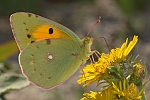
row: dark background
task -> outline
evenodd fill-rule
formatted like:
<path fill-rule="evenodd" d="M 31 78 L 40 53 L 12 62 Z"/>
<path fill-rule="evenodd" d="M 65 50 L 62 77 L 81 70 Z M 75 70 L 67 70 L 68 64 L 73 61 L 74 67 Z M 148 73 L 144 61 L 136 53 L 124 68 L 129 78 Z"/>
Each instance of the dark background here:
<path fill-rule="evenodd" d="M 150 68 L 150 37 L 150 0 L 0 0 L 0 44 L 10 41 L 14 39 L 11 30 L 9 23 L 9 16 L 16 12 L 31 12 L 42 16 L 62 24 L 70 29 L 76 33 L 80 38 L 84 38 L 93 24 L 97 20 L 98 16 L 101 16 L 101 22 L 94 28 L 90 34 L 94 38 L 101 37 L 105 37 L 108 43 L 110 48 L 120 47 L 123 42 L 124 42 L 126 38 L 132 39 L 134 34 L 139 36 L 139 40 L 132 53 L 134 55 L 140 54 L 139 59 L 146 63 L 148 71 Z M 95 90 L 99 90 L 99 88 L 96 88 L 94 84 L 84 89 L 79 85 L 75 82 L 78 78 L 79 74 L 79 69 L 68 81 L 61 85 L 49 91 L 45 91 L 38 88 L 32 85 L 19 91 L 15 91 L 11 92 L 6 96 L 8 100 L 37 100 L 78 100 L 81 98 L 84 91 Z M 97 50 L 100 52 L 104 52 L 108 54 L 109 50 L 104 40 L 100 38 L 101 39 L 95 39 L 92 46 L 92 50 Z M 19 52 L 17 54 L 8 59 L 8 61 L 17 66 L 20 72 L 20 69 L 17 61 Z M 148 94 L 149 94 L 149 85 L 147 84 L 146 90 L 146 94 Z M 149 96 L 147 95 L 147 100 Z"/>

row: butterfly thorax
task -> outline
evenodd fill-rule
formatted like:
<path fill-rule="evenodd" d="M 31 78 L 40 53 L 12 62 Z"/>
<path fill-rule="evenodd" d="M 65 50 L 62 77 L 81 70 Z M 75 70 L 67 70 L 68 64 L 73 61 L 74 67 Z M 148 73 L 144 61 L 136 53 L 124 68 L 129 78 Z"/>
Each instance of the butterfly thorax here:
<path fill-rule="evenodd" d="M 86 56 L 84 56 L 85 58 L 83 60 L 83 65 L 86 61 L 87 60 L 88 60 L 90 55 L 94 54 L 93 53 L 91 50 L 91 46 L 93 41 L 93 38 L 91 37 L 87 37 L 83 39 L 82 38 L 82 43 L 83 43 L 81 47 L 83 52 L 82 53 L 84 54 L 81 54 Z"/>

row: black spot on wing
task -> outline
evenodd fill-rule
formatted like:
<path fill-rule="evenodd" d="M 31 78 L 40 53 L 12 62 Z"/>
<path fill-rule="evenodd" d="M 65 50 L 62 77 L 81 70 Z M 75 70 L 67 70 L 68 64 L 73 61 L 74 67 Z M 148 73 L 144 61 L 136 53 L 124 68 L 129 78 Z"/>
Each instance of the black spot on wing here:
<path fill-rule="evenodd" d="M 36 71 L 36 68 L 32 69 L 35 71 Z"/>
<path fill-rule="evenodd" d="M 31 43 L 34 43 L 36 41 L 31 41 Z"/>
<path fill-rule="evenodd" d="M 50 45 L 51 42 L 50 39 L 46 39 L 46 44 L 49 45 Z"/>
<path fill-rule="evenodd" d="M 40 73 L 40 77 L 41 76 L 44 74 Z"/>
<path fill-rule="evenodd" d="M 37 18 L 40 16 L 36 15 L 34 16 Z"/>
<path fill-rule="evenodd" d="M 35 47 L 39 49 L 39 46 L 37 46 Z"/>
<path fill-rule="evenodd" d="M 25 30 L 28 31 L 30 30 L 26 28 Z"/>
<path fill-rule="evenodd" d="M 76 58 L 80 57 L 79 56 L 79 53 L 72 53 L 71 55 L 75 57 Z"/>
<path fill-rule="evenodd" d="M 51 77 L 48 77 L 48 79 L 51 79 Z"/>
<path fill-rule="evenodd" d="M 23 22 L 24 25 L 27 25 L 25 24 L 27 23 Z"/>
<path fill-rule="evenodd" d="M 28 17 L 31 17 L 31 15 L 32 14 L 28 13 Z"/>
<path fill-rule="evenodd" d="M 49 28 L 49 34 L 52 34 L 53 32 L 53 28 Z"/>
<path fill-rule="evenodd" d="M 31 35 L 29 34 L 26 35 L 28 36 L 26 37 L 31 38 Z"/>
<path fill-rule="evenodd" d="M 31 57 L 35 56 L 33 55 L 35 54 L 31 54 Z"/>

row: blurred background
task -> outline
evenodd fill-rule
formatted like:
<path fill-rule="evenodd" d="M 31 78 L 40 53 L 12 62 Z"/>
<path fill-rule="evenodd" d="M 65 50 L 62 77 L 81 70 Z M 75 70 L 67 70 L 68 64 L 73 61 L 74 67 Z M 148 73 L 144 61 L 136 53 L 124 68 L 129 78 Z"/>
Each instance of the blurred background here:
<path fill-rule="evenodd" d="M 139 40 L 132 52 L 133 55 L 139 55 L 139 59 L 142 59 L 143 62 L 145 62 L 148 72 L 150 69 L 150 27 L 150 0 L 0 0 L 0 52 L 4 55 L 0 57 L 0 61 L 3 62 L 3 65 L 9 66 L 9 72 L 13 71 L 13 73 L 21 73 L 21 71 L 18 62 L 18 56 L 19 52 L 13 37 L 12 31 L 11 31 L 9 19 L 10 15 L 16 12 L 30 12 L 42 16 L 59 23 L 67 27 L 76 33 L 81 39 L 85 37 L 89 30 L 100 15 L 101 17 L 101 22 L 94 28 L 90 34 L 94 38 L 101 37 L 105 37 L 107 41 L 110 48 L 120 47 L 126 38 L 132 39 L 134 35 L 139 35 Z M 22 89 L 8 92 L 5 96 L 6 100 L 79 100 L 84 92 L 94 91 L 99 89 L 95 87 L 97 84 L 93 84 L 88 87 L 83 89 L 82 86 L 77 84 L 78 76 L 80 75 L 79 70 L 73 75 L 70 79 L 57 87 L 53 89 L 48 91 L 42 90 L 32 85 L 32 84 Z M 92 50 L 97 50 L 101 53 L 102 52 L 108 53 L 109 51 L 108 47 L 103 39 L 99 38 L 100 39 L 95 39 L 92 46 Z M 148 100 L 150 99 L 149 93 L 150 93 L 150 86 L 149 82 L 146 87 L 146 94 Z M 6 50 L 2 49 L 6 46 Z M 148 73 L 147 77 L 149 77 L 149 73 Z"/>

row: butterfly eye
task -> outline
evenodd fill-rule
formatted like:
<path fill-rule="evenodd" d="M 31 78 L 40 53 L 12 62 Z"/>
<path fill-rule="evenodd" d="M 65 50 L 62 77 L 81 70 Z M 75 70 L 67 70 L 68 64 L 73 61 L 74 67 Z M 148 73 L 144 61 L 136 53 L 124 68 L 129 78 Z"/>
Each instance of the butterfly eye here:
<path fill-rule="evenodd" d="M 51 28 L 49 28 L 49 34 L 52 34 L 53 33 L 53 29 Z"/>

